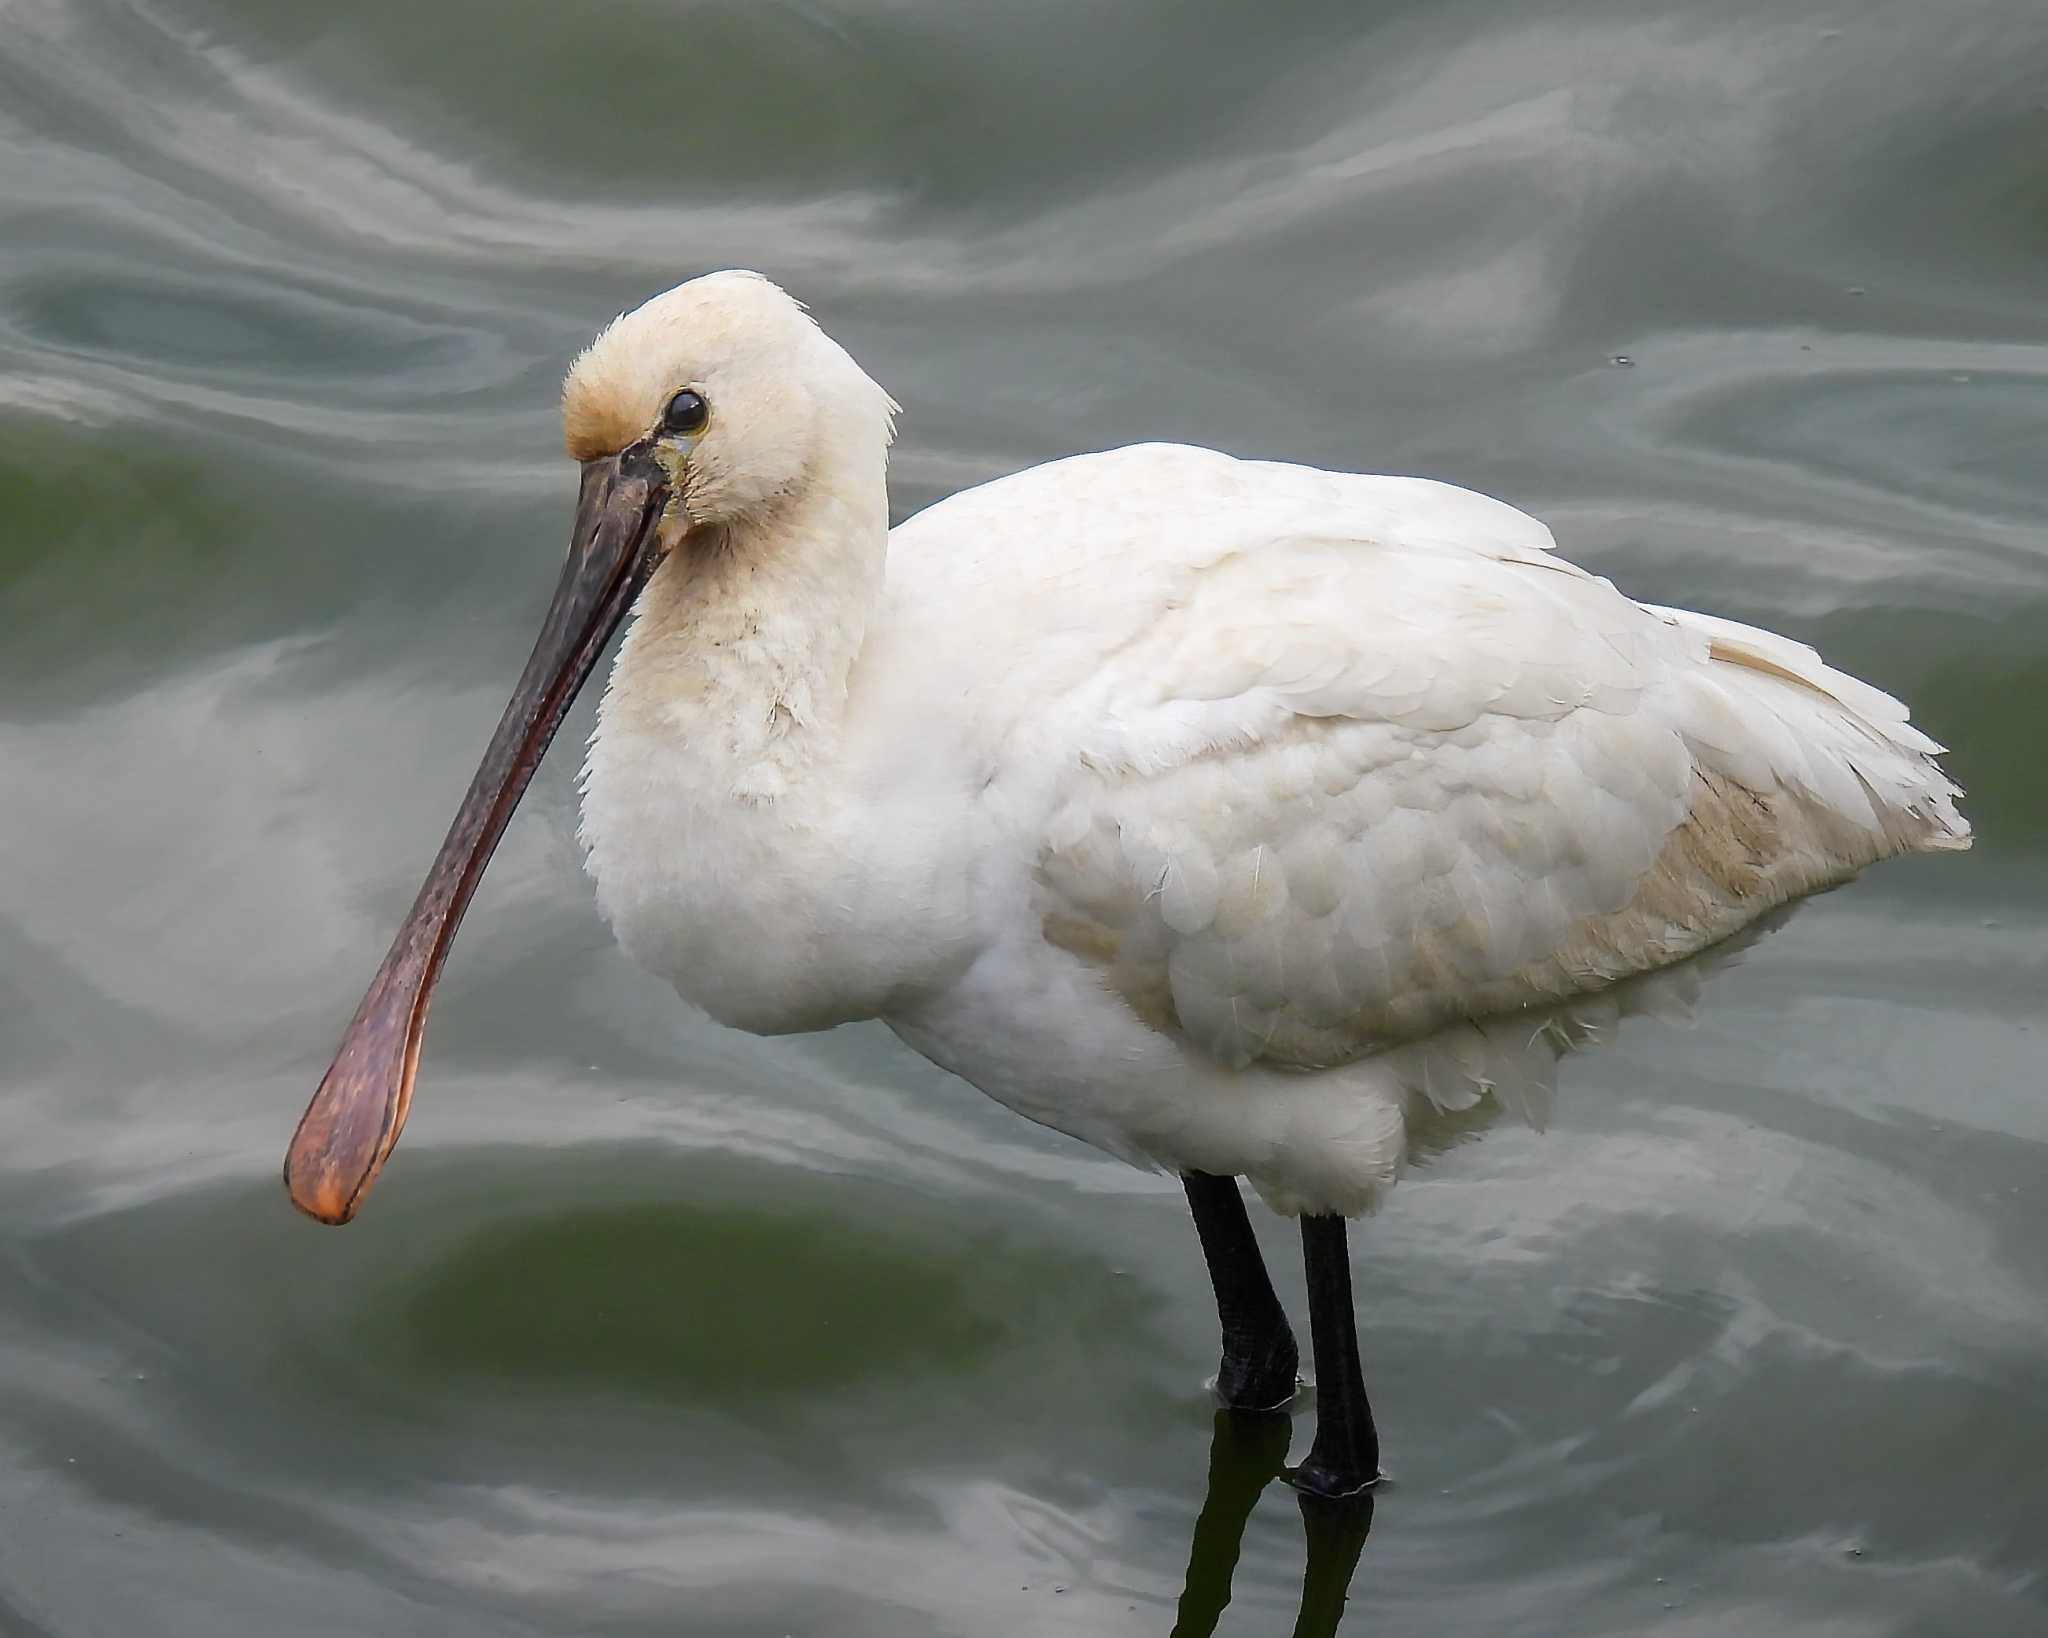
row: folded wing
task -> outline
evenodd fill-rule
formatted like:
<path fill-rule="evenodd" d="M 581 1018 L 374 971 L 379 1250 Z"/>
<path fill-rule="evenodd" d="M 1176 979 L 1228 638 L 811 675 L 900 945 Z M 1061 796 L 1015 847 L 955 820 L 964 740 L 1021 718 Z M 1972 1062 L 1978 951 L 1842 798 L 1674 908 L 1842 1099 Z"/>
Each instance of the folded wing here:
<path fill-rule="evenodd" d="M 1311 1070 L 1350 1062 L 1455 1025 L 1553 1005 L 1690 957 L 1789 899 L 1839 881 L 1887 853 L 1968 845 L 1968 831 L 1927 741 L 1892 698 L 1826 667 L 1809 648 L 1729 622 L 1642 606 L 1523 538 L 1418 529 L 1339 535 L 1322 526 L 1216 554 L 1184 553 L 1173 590 L 1028 730 L 1058 768 L 1036 878 L 1045 938 L 1092 964 L 1140 1017 L 1227 1062 Z"/>

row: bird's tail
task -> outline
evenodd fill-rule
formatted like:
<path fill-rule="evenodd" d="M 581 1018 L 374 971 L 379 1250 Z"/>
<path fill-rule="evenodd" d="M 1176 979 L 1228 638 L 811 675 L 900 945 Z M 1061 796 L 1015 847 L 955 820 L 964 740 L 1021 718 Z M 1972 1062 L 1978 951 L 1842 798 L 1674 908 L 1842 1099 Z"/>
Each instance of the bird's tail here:
<path fill-rule="evenodd" d="M 1909 852 L 1961 850 L 1971 846 L 1971 827 L 1954 803 L 1963 793 L 1935 760 L 1944 748 L 1911 724 L 1905 704 L 1881 690 L 1827 665 L 1812 647 L 1763 630 L 1689 611 L 1653 607 L 1655 613 L 1704 642 L 1710 663 L 1697 674 L 1685 730 L 1702 765 L 1754 791 L 1787 790 L 1860 832 L 1867 848 L 1851 838 L 1843 845 L 1859 857 L 1841 860 L 1852 869 L 1882 856 Z"/>

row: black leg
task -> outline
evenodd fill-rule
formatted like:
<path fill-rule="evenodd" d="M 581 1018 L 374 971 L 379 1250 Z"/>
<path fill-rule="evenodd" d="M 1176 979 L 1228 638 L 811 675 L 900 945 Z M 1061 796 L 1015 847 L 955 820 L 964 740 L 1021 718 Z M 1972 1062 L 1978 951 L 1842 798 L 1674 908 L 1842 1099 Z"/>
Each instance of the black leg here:
<path fill-rule="evenodd" d="M 1345 1220 L 1336 1216 L 1303 1216 L 1301 1226 L 1308 1288 L 1316 1382 L 1317 1430 L 1309 1455 L 1291 1477 L 1298 1490 L 1328 1498 L 1352 1495 L 1373 1485 L 1379 1479 L 1377 1435 L 1364 1385 L 1356 1337 Z"/>
<path fill-rule="evenodd" d="M 1215 1391 L 1223 1404 L 1234 1409 L 1271 1409 L 1287 1404 L 1297 1389 L 1298 1349 L 1265 1268 L 1235 1179 L 1192 1171 L 1183 1180 L 1213 1285 L 1221 1325 L 1223 1349 Z"/>

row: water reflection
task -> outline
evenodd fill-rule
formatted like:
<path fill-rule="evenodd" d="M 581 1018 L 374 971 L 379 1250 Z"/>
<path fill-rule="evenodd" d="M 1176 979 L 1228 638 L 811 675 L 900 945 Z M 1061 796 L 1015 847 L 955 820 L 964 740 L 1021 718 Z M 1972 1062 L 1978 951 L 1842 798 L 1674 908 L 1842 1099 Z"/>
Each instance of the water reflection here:
<path fill-rule="evenodd" d="M 1245 1529 L 1254 1509 L 1267 1487 L 1282 1475 L 1290 1441 L 1291 1419 L 1286 1412 L 1244 1412 L 1219 1409 L 1215 1414 L 1205 1498 L 1193 1531 L 1185 1584 L 1170 1638 L 1209 1638 L 1228 1605 Z M 1337 1632 L 1345 1608 L 1350 1584 L 1373 1521 L 1374 1493 L 1334 1500 L 1293 1493 L 1301 1513 L 1306 1547 L 1306 1560 L 1294 1638 L 1317 1638 Z"/>
<path fill-rule="evenodd" d="M 321 9 L 232 0 L 16 0 L 0 30 L 0 774 L 0 1630 L 331 1635 L 1116 1635 L 1332 1630 L 1361 1531 L 1276 1487 L 1284 1423 L 1227 1421 L 1201 1490 L 1215 1324 L 1180 1193 L 1016 1120 L 874 1034 L 756 1042 L 711 1031 L 614 952 L 576 867 L 573 755 L 542 771 L 438 1002 L 432 1083 L 378 1213 L 339 1237 L 296 1224 L 276 1188 L 276 1156 L 490 724 L 558 559 L 570 498 L 553 406 L 560 369 L 599 319 L 710 265 L 758 265 L 798 291 L 907 408 L 891 468 L 897 512 L 1030 461 L 1149 436 L 1452 480 L 1511 498 L 1631 593 L 1781 628 L 1904 697 L 1953 754 L 1984 840 L 1969 858 L 1890 868 L 1805 910 L 1714 986 L 1690 1033 L 1639 1019 L 1567 1066 L 1551 1130 L 1455 1128 L 1354 1245 L 1390 1457 L 1402 1469 L 1346 1631 L 1558 1633 L 2042 1633 L 2048 1104 L 2041 1096 L 2048 784 L 2037 702 L 2048 695 L 2048 312 L 2041 295 L 2042 6 L 1680 0 L 1094 7 L 628 0 L 597 31 L 571 9 L 405 0 Z M 1261 1221 L 1284 1296 L 1299 1301 L 1291 1235 Z"/>

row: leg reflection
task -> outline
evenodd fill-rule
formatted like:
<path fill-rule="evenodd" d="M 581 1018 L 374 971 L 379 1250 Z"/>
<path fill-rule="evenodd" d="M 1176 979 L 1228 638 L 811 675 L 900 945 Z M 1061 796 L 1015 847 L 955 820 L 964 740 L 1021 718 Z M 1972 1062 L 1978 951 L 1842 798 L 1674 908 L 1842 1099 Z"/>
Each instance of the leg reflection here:
<path fill-rule="evenodd" d="M 1211 1638 L 1228 1604 L 1243 1537 L 1251 1512 L 1268 1483 L 1282 1476 L 1292 1428 L 1287 1414 L 1221 1410 L 1215 1414 L 1206 1495 L 1194 1529 L 1183 1592 L 1171 1638 Z M 1352 1577 L 1373 1519 L 1373 1498 L 1369 1493 L 1339 1500 L 1307 1495 L 1298 1496 L 1307 1544 L 1307 1559 L 1295 1638 L 1328 1638 L 1336 1633 Z"/>
<path fill-rule="evenodd" d="M 1308 1545 L 1301 1601 L 1293 1638 L 1333 1638 L 1344 1613 L 1349 1587 L 1373 1520 L 1374 1494 L 1369 1491 L 1350 1497 L 1332 1499 L 1303 1494 L 1298 1495 Z"/>
<path fill-rule="evenodd" d="M 1247 1519 L 1264 1487 L 1281 1472 L 1288 1451 L 1291 1419 L 1283 1412 L 1243 1412 L 1220 1408 L 1215 1414 L 1206 1495 L 1193 1532 L 1186 1581 L 1171 1638 L 1209 1638 L 1228 1603 Z"/>

